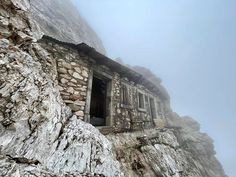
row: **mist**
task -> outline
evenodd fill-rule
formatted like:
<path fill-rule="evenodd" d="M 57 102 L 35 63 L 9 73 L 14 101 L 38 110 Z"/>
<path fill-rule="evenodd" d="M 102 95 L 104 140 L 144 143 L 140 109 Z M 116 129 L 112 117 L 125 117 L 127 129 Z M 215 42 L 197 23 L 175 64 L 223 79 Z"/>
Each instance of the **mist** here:
<path fill-rule="evenodd" d="M 107 0 L 74 0 L 74 2 L 83 16 L 93 28 L 102 40 L 107 52 L 108 56 L 114 59 L 121 58 L 126 64 L 142 66 L 148 68 L 159 77 L 171 96 L 171 104 L 174 111 L 181 115 L 189 115 L 198 121 L 201 125 L 202 131 L 208 133 L 214 140 L 216 155 L 222 164 L 227 174 L 232 177 L 236 177 L 236 170 L 234 166 L 236 163 L 236 156 L 234 152 L 236 148 L 236 129 L 234 128 L 236 124 L 236 54 L 236 1 L 232 0 L 223 1 L 221 0 L 209 0 L 205 1 L 193 0 L 189 1 L 183 0 L 178 1 L 144 0 L 115 1 Z"/>

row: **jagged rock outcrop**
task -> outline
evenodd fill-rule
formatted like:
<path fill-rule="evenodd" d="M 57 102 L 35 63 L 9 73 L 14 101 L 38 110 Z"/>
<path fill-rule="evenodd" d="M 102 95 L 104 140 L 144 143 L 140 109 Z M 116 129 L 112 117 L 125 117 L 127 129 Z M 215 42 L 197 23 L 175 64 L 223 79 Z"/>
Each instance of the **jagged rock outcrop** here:
<path fill-rule="evenodd" d="M 64 105 L 60 96 L 53 67 L 55 66 L 45 50 L 40 47 L 37 43 L 37 37 L 40 37 L 40 31 L 33 31 L 38 28 L 32 22 L 27 13 L 29 6 L 28 0 L 2 0 L 0 6 L 0 106 L 0 172 L 1 176 L 54 176 L 69 176 L 69 174 L 76 176 L 123 176 L 119 168 L 119 164 L 114 157 L 111 150 L 112 146 L 110 142 L 95 128 L 89 124 L 82 122 L 75 116 L 73 116 L 70 109 Z"/>
<path fill-rule="evenodd" d="M 31 11 L 33 18 L 37 21 L 40 26 L 41 30 L 47 35 L 51 36 L 61 41 L 73 43 L 77 44 L 83 42 L 88 44 L 93 47 L 100 52 L 104 54 L 105 50 L 101 41 L 96 34 L 90 27 L 84 19 L 82 18 L 77 9 L 70 0 L 31 0 Z"/>
<path fill-rule="evenodd" d="M 110 177 L 127 176 L 192 177 L 225 177 L 224 171 L 216 158 L 211 139 L 205 134 L 199 132 L 199 124 L 189 118 L 181 118 L 170 111 L 168 118 L 168 126 L 162 128 L 129 133 L 111 134 L 106 137 L 91 125 L 79 120 L 62 101 L 58 87 L 55 70 L 56 65 L 42 46 L 37 43 L 37 39 L 41 38 L 42 34 L 27 12 L 30 6 L 28 0 L 2 0 L 0 6 L 0 176 L 21 177 L 43 176 L 48 177 L 57 176 L 61 177 L 84 176 L 106 176 Z"/>
<path fill-rule="evenodd" d="M 130 133 L 126 133 L 114 135 L 107 135 L 108 139 L 114 144 L 114 150 L 116 153 L 116 158 L 121 162 L 123 170 L 126 176 L 144 176 L 149 177 L 153 176 L 162 177 L 226 177 L 222 167 L 216 158 L 212 139 L 207 134 L 199 132 L 200 127 L 197 122 L 190 118 L 181 118 L 177 115 L 173 113 L 172 117 L 177 123 L 172 123 L 168 127 L 160 129 L 146 130 L 142 132 Z"/>

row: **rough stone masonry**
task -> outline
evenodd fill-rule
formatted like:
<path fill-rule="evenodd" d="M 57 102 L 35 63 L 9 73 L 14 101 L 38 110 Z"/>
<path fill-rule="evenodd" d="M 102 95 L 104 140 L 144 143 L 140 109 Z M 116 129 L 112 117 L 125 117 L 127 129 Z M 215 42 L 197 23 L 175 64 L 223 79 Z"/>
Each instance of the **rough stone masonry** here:
<path fill-rule="evenodd" d="M 82 120 L 92 123 L 93 115 L 100 118 L 105 118 L 103 127 L 110 128 L 110 131 L 129 131 L 138 130 L 146 128 L 150 128 L 156 126 L 163 126 L 166 121 L 166 116 L 169 111 L 169 96 L 161 86 L 156 86 L 136 72 L 128 68 L 117 63 L 84 44 L 78 46 L 68 43 L 61 42 L 50 37 L 45 36 L 40 42 L 41 46 L 46 49 L 50 56 L 56 64 L 56 68 L 52 65 L 50 70 L 55 70 L 54 73 L 56 73 L 59 86 L 60 93 L 64 101 L 78 117 Z M 92 107 L 105 104 L 105 112 L 102 116 L 96 109 L 93 113 Z M 92 96 L 98 92 L 100 88 L 105 92 L 104 99 L 101 98 L 93 100 Z M 96 79 L 106 83 L 96 86 Z M 101 105 L 98 109 L 104 109 Z M 92 87 L 96 87 L 95 91 Z"/>

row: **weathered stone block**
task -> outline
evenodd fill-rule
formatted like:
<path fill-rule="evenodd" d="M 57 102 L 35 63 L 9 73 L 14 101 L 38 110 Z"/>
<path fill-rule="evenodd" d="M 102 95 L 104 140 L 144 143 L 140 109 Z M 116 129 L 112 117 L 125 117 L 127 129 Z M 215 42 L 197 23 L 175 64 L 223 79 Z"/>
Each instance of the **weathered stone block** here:
<path fill-rule="evenodd" d="M 84 70 L 88 72 L 89 71 L 87 67 L 83 67 L 83 71 Z"/>
<path fill-rule="evenodd" d="M 74 101 L 79 100 L 81 100 L 79 101 L 83 100 L 83 97 L 78 94 L 77 94 L 75 91 L 73 95 L 70 95 L 70 99 Z"/>
<path fill-rule="evenodd" d="M 73 79 L 69 80 L 74 83 L 77 83 L 77 80 Z"/>
<path fill-rule="evenodd" d="M 74 83 L 70 82 L 68 82 L 68 86 L 76 87 L 76 85 Z"/>
<path fill-rule="evenodd" d="M 81 91 L 84 92 L 88 89 L 86 89 L 81 87 L 75 89 L 78 90 L 81 92 Z"/>
<path fill-rule="evenodd" d="M 71 75 L 73 75 L 74 70 L 73 72 L 73 70 L 68 70 L 68 73 Z"/>
<path fill-rule="evenodd" d="M 86 92 L 80 92 L 80 95 L 85 96 L 86 96 Z"/>
<path fill-rule="evenodd" d="M 68 69 L 71 69 L 72 68 L 70 64 L 65 62 L 62 62 L 62 66 Z"/>
<path fill-rule="evenodd" d="M 86 77 L 87 79 L 88 75 L 88 72 L 84 70 L 82 72 L 82 76 Z"/>
<path fill-rule="evenodd" d="M 64 62 L 64 59 L 60 58 L 56 60 L 58 60 L 58 63 L 60 63 Z"/>
<path fill-rule="evenodd" d="M 83 101 L 77 100 L 73 103 L 80 106 L 85 106 L 86 103 Z"/>
<path fill-rule="evenodd" d="M 67 70 L 64 68 L 59 68 L 58 71 L 58 73 L 65 74 L 67 74 Z"/>
<path fill-rule="evenodd" d="M 68 80 L 69 80 L 73 79 L 69 76 L 71 75 L 65 74 L 60 74 L 59 76 L 62 78 L 64 78 Z"/>
<path fill-rule="evenodd" d="M 81 73 L 81 69 L 78 67 L 74 67 L 74 69 L 77 73 Z"/>
<path fill-rule="evenodd" d="M 77 66 L 77 63 L 73 62 L 71 62 L 72 67 L 73 66 Z"/>
<path fill-rule="evenodd" d="M 76 115 L 80 117 L 83 117 L 84 116 L 84 112 L 82 111 L 79 111 L 75 112 Z"/>
<path fill-rule="evenodd" d="M 117 114 L 120 114 L 121 112 L 121 110 L 119 109 L 117 109 Z"/>
<path fill-rule="evenodd" d="M 69 108 L 70 107 L 73 112 L 76 112 L 80 110 L 80 106 L 73 104 L 68 104 Z"/>
<path fill-rule="evenodd" d="M 74 79 L 75 78 L 81 80 L 83 80 L 83 78 L 79 73 L 75 72 L 73 74 Z"/>
<path fill-rule="evenodd" d="M 74 93 L 74 89 L 71 87 L 69 87 L 67 91 L 68 91 L 68 92 L 73 94 Z"/>
<path fill-rule="evenodd" d="M 80 92 L 76 90 L 74 93 L 76 95 L 80 95 Z"/>
<path fill-rule="evenodd" d="M 63 67 L 62 64 L 62 62 L 59 62 L 57 63 L 58 67 Z"/>
<path fill-rule="evenodd" d="M 59 81 L 63 84 L 65 84 L 69 81 L 67 79 L 63 78 Z"/>

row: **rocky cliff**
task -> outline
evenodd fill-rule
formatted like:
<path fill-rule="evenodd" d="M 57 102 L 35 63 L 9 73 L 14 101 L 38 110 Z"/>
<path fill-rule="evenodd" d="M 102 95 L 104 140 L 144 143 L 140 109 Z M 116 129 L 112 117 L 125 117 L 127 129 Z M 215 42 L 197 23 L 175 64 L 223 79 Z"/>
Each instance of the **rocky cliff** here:
<path fill-rule="evenodd" d="M 109 177 L 130 176 L 185 177 L 225 177 L 224 171 L 215 156 L 212 140 L 205 134 L 199 132 L 199 124 L 190 118 L 181 118 L 169 109 L 168 123 L 165 127 L 161 127 L 150 130 L 128 133 L 112 134 L 104 136 L 93 126 L 79 120 L 62 101 L 58 87 L 55 70 L 55 63 L 47 52 L 37 41 L 42 35 L 37 24 L 32 19 L 29 14 L 30 5 L 28 0 L 2 0 L 0 6 L 0 176 L 19 177 L 50 177 L 57 176 L 61 177 L 84 176 L 105 176 Z"/>
<path fill-rule="evenodd" d="M 71 111 L 62 102 L 55 78 L 55 74 L 49 66 L 55 66 L 45 50 L 40 47 L 37 43 L 37 39 L 41 37 L 37 27 L 29 17 L 27 13 L 30 7 L 28 0 L 2 0 L 0 6 L 0 123 L 0 176 L 24 177 L 31 176 L 90 176 L 123 176 L 119 163 L 114 157 L 112 150 L 112 144 L 94 127 L 81 121 L 71 114 Z"/>
<path fill-rule="evenodd" d="M 31 12 L 34 19 L 39 25 L 41 29 L 44 33 L 57 39 L 63 41 L 77 44 L 83 42 L 84 42 L 95 48 L 95 49 L 104 54 L 105 50 L 101 41 L 96 34 L 90 27 L 83 18 L 82 18 L 77 9 L 73 4 L 71 0 L 31 0 Z"/>
<path fill-rule="evenodd" d="M 122 170 L 126 176 L 139 177 L 137 176 L 160 177 L 226 177 L 222 168 L 215 155 L 212 139 L 206 134 L 199 132 L 200 125 L 192 119 L 187 117 L 181 118 L 172 112 L 172 115 L 168 115 L 172 118 L 169 123 L 169 127 L 158 129 L 146 130 L 142 132 L 132 133 L 127 133 L 116 135 L 108 135 L 107 138 L 113 143 L 117 159 L 118 159 L 122 166 Z"/>

